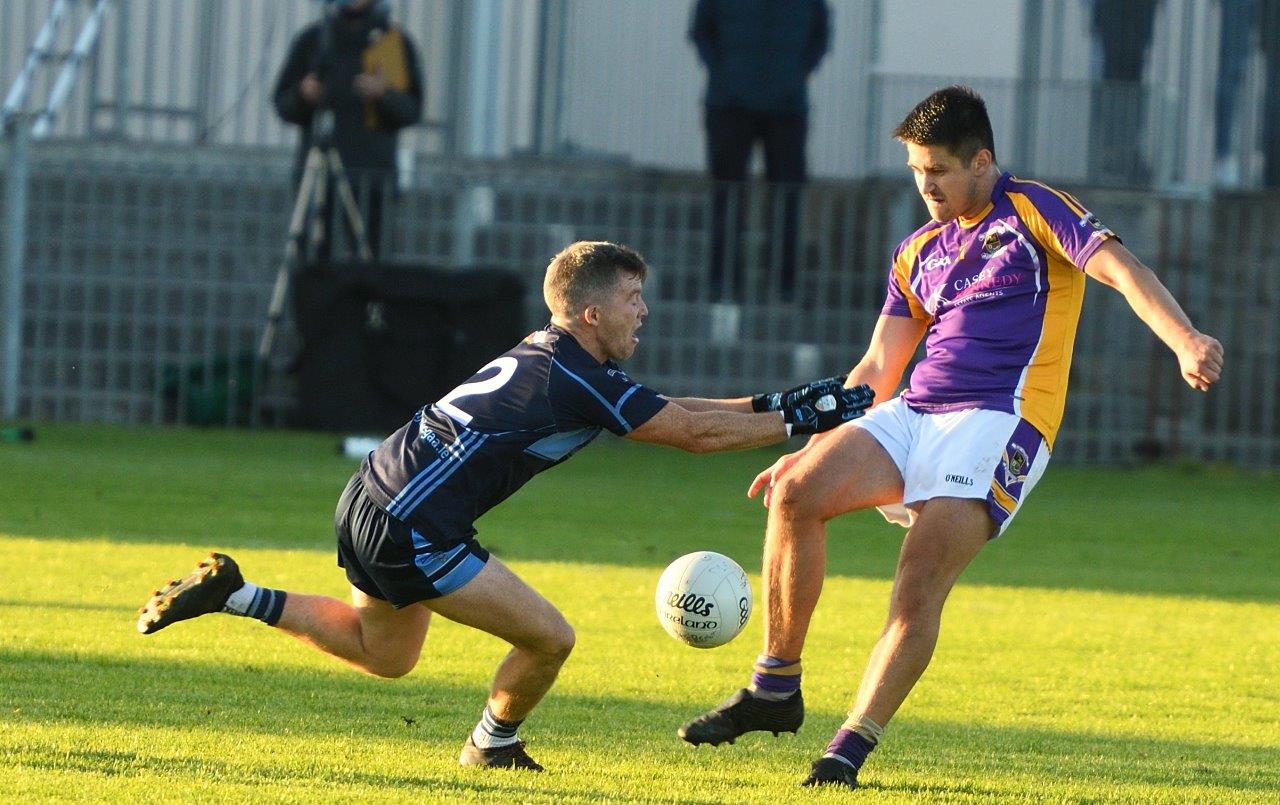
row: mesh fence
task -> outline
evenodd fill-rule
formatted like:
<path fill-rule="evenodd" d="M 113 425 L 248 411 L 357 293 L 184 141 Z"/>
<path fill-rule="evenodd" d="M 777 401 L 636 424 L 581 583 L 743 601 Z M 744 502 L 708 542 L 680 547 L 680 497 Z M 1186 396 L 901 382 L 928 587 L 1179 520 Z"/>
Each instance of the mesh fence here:
<path fill-rule="evenodd" d="M 524 322 L 530 330 L 546 319 L 538 289 L 549 256 L 574 239 L 603 239 L 626 243 L 644 253 L 653 268 L 647 290 L 651 311 L 631 372 L 666 393 L 714 396 L 745 393 L 847 369 L 859 357 L 880 308 L 892 247 L 924 219 L 911 183 L 885 180 L 810 183 L 802 189 L 750 186 L 719 188 L 692 174 L 636 171 L 609 165 L 544 162 L 422 162 L 406 184 L 387 186 L 378 248 L 383 260 L 454 268 L 499 267 L 521 274 L 529 289 Z M 19 415 L 40 420 L 130 423 L 249 423 L 253 407 L 254 356 L 293 204 L 292 171 L 276 152 L 94 149 L 66 142 L 43 144 L 32 152 L 22 320 Z M 1078 335 L 1067 414 L 1056 452 L 1060 461 L 1116 462 L 1159 453 L 1272 468 L 1280 464 L 1278 288 L 1280 269 L 1280 197 L 1252 194 L 1188 198 L 1070 187 L 1160 274 L 1197 323 L 1224 342 L 1229 364 L 1223 383 L 1207 396 L 1190 391 L 1180 379 L 1173 356 L 1149 334 L 1118 294 L 1091 282 Z M 275 360 L 255 391 L 266 422 L 285 422 L 297 400 L 283 361 Z M 356 175 L 356 195 L 366 199 L 375 185 Z M 716 238 L 716 219 L 730 221 L 728 235 Z M 337 226 L 333 249 L 348 248 Z"/>

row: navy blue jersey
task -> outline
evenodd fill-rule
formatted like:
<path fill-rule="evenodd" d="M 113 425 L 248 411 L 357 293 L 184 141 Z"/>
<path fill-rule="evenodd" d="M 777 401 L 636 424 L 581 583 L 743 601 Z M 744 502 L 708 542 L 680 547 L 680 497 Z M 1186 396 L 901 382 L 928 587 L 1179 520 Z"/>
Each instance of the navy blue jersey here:
<path fill-rule="evenodd" d="M 528 482 L 535 474 L 567 459 L 606 429 L 622 436 L 643 424 L 667 404 L 654 390 L 633 382 L 614 362 L 598 363 L 568 332 L 550 324 L 490 363 L 442 399 L 419 410 L 410 422 L 390 436 L 366 458 L 360 471 L 369 496 L 392 516 L 406 522 L 432 542 L 453 542 L 474 536 L 473 521 Z"/>

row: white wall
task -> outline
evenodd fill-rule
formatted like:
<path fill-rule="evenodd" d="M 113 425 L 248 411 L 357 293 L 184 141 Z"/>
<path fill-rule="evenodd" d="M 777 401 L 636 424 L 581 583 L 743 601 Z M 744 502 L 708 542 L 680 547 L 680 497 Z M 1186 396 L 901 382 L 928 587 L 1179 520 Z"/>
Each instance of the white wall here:
<path fill-rule="evenodd" d="M 639 163 L 698 169 L 706 165 L 701 104 L 707 77 L 687 36 L 694 0 L 647 0 L 643 2 L 617 2 L 613 0 L 578 0 L 571 2 L 562 137 L 585 149 L 624 155 Z M 852 174 L 860 162 L 865 126 L 865 88 L 871 3 L 864 0 L 832 0 L 832 48 L 810 82 L 812 113 L 809 157 L 814 174 Z"/>
<path fill-rule="evenodd" d="M 874 68 L 879 73 L 936 76 L 948 80 L 952 77 L 1014 78 L 1018 75 L 1023 3 L 1019 0 L 986 0 L 982 3 L 960 2 L 953 0 L 915 0 L 907 2 L 889 0 L 883 4 L 880 57 Z"/>

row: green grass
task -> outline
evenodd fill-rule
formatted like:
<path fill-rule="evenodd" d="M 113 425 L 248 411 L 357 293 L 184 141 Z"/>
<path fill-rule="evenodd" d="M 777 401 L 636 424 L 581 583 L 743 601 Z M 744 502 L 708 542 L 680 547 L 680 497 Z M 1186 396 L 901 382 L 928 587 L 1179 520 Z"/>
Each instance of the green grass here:
<path fill-rule="evenodd" d="M 334 437 L 305 434 L 43 426 L 36 444 L 0 444 L 0 786 L 10 800 L 573 801 L 789 802 L 849 799 L 832 792 L 800 792 L 794 785 L 838 724 L 882 619 L 901 530 L 868 513 L 843 518 L 831 528 L 830 574 L 805 654 L 807 722 L 797 739 L 749 736 L 730 748 L 692 750 L 674 738 L 675 726 L 744 683 L 762 633 L 759 612 L 738 641 L 707 653 L 679 646 L 663 634 L 652 612 L 652 588 L 665 562 L 693 549 L 730 553 L 758 578 L 762 512 L 742 491 L 771 452 L 697 457 L 620 442 L 601 443 L 537 480 L 480 522 L 481 540 L 562 608 L 579 632 L 579 644 L 552 693 L 521 732 L 550 773 L 538 776 L 460 770 L 456 751 L 479 713 L 502 643 L 446 622 L 433 623 L 423 661 L 410 676 L 393 682 L 365 678 L 257 623 L 218 616 L 197 620 L 144 639 L 133 631 L 133 611 L 157 583 L 184 571 L 209 548 L 230 550 L 257 583 L 345 597 L 345 580 L 333 560 L 331 510 L 353 463 L 336 455 Z M 1221 468 L 1084 469 L 1053 467 L 1007 535 L 983 552 L 952 594 L 936 659 L 863 772 L 860 801 L 1262 802 L 1280 799 L 1280 546 L 1275 539 L 1280 480 Z"/>

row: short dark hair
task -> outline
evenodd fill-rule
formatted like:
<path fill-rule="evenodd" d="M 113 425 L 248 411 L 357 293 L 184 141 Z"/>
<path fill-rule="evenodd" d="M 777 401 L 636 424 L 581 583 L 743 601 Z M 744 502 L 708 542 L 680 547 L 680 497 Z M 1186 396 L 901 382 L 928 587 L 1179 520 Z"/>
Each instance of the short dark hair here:
<path fill-rule="evenodd" d="M 578 241 L 568 246 L 556 255 L 548 266 L 543 285 L 544 300 L 553 314 L 572 317 L 616 286 L 620 274 L 635 277 L 643 282 L 647 275 L 647 266 L 642 256 L 630 248 L 609 242 Z"/>
<path fill-rule="evenodd" d="M 915 106 L 893 131 L 893 137 L 905 143 L 929 146 L 940 145 L 946 147 L 951 154 L 968 163 L 981 148 L 987 148 L 995 159 L 994 137 L 985 102 L 974 90 L 966 86 L 954 85 L 936 91 Z"/>

